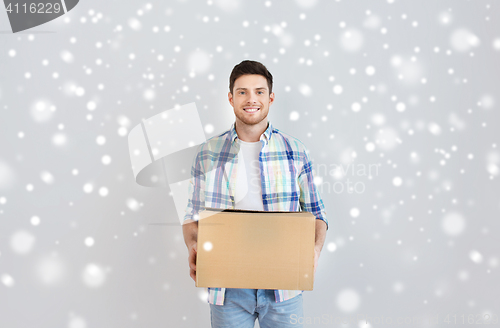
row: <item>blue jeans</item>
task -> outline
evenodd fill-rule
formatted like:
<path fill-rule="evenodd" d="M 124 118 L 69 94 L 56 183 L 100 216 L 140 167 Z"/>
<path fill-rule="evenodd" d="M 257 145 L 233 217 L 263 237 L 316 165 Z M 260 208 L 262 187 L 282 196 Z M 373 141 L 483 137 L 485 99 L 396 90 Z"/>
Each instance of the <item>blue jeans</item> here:
<path fill-rule="evenodd" d="M 210 304 L 211 324 L 213 328 L 220 328 L 224 327 L 237 328 L 254 328 L 255 321 L 258 317 L 260 328 L 268 328 L 303 327 L 298 322 L 298 318 L 303 317 L 303 300 L 301 294 L 283 302 L 275 302 L 274 290 L 258 289 L 250 289 L 226 288 L 225 292 L 224 305 L 218 305 Z"/>

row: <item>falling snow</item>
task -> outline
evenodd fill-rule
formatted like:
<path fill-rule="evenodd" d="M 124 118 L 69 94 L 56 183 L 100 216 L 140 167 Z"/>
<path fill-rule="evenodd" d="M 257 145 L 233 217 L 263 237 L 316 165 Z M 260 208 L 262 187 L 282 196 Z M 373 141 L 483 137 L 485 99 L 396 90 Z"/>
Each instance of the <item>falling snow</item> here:
<path fill-rule="evenodd" d="M 453 302 L 454 313 L 492 314 L 495 294 L 481 292 L 499 284 L 500 257 L 498 239 L 500 155 L 499 125 L 500 10 L 495 2 L 465 1 L 430 7 L 397 0 L 373 2 L 298 0 L 287 2 L 267 1 L 250 5 L 242 0 L 210 0 L 198 3 L 183 1 L 129 3 L 116 12 L 97 2 L 93 8 L 80 4 L 69 14 L 22 34 L 2 34 L 0 98 L 0 234 L 5 242 L 0 245 L 0 304 L 12 304 L 30 315 L 18 317 L 18 310 L 1 313 L 0 326 L 22 326 L 84 328 L 105 325 L 102 306 L 114 314 L 114 326 L 146 326 L 151 322 L 167 322 L 173 326 L 201 326 L 209 322 L 206 289 L 196 288 L 188 274 L 187 255 L 171 192 L 159 175 L 149 177 L 159 188 L 145 188 L 134 180 L 130 156 L 151 159 L 162 145 L 129 153 L 129 137 L 135 127 L 156 114 L 195 101 L 201 122 L 200 132 L 208 138 L 226 131 L 235 118 L 227 97 L 230 69 L 246 58 L 263 62 L 273 75 L 275 100 L 268 112 L 274 126 L 304 142 L 313 163 L 314 180 L 327 209 L 329 228 L 316 275 L 314 292 L 306 291 L 311 308 L 319 304 L 329 314 L 355 315 L 361 313 L 420 315 L 432 311 L 445 313 Z M 349 326 L 369 328 L 383 326 L 356 320 Z M 178 140 L 173 136 L 170 141 L 195 146 L 193 140 Z M 33 301 L 20 306 L 14 300 L 28 297 Z M 50 313 L 40 325 L 40 313 Z M 212 243 L 199 246 L 210 252 Z"/>

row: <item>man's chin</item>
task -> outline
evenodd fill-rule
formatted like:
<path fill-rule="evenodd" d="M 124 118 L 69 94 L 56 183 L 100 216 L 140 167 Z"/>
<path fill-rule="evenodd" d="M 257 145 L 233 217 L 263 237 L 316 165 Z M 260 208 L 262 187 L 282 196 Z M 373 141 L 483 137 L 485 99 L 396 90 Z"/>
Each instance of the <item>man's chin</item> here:
<path fill-rule="evenodd" d="M 241 122 L 247 125 L 256 125 L 262 122 L 262 119 L 257 119 L 247 120 L 249 119 L 242 120 L 240 119 Z"/>

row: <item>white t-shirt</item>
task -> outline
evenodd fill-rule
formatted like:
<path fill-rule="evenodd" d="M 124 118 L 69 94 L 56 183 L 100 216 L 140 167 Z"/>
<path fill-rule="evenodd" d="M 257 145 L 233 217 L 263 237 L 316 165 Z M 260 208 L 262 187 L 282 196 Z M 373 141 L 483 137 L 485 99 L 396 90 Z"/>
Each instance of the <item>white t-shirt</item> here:
<path fill-rule="evenodd" d="M 237 177 L 235 195 L 235 209 L 252 210 L 264 210 L 262 199 L 261 179 L 260 175 L 259 156 L 262 147 L 262 143 L 260 141 L 254 142 L 247 142 L 237 139 L 240 144 L 240 149 L 238 155 L 238 160 Z"/>

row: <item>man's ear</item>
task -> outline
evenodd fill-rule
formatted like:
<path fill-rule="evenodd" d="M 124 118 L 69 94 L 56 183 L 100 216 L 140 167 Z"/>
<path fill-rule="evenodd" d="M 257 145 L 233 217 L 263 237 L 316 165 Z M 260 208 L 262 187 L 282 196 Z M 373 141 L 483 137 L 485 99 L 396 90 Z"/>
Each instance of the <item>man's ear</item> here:
<path fill-rule="evenodd" d="M 228 92 L 228 97 L 229 103 L 232 104 L 230 105 L 234 107 L 233 100 L 233 98 L 231 92 Z"/>

